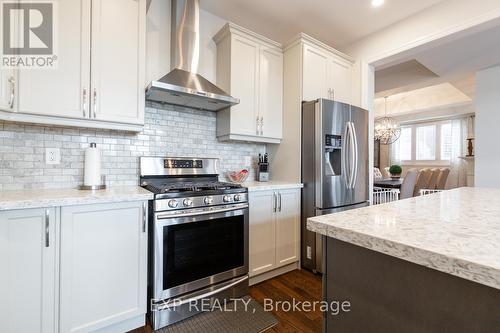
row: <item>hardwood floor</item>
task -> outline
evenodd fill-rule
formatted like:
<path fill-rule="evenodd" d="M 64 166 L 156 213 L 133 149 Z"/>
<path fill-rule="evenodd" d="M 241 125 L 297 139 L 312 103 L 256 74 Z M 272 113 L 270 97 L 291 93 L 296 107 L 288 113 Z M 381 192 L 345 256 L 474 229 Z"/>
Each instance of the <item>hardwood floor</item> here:
<path fill-rule="evenodd" d="M 264 299 L 272 299 L 273 302 L 280 301 L 293 301 L 294 298 L 297 302 L 311 301 L 322 301 L 322 288 L 321 277 L 306 270 L 296 270 L 250 287 L 249 295 L 261 304 L 264 304 Z M 280 323 L 267 332 L 293 332 L 316 333 L 322 331 L 322 314 L 319 310 L 307 312 L 303 311 L 285 311 L 281 310 L 273 311 L 273 313 Z"/>
<path fill-rule="evenodd" d="M 275 305 L 277 301 L 293 301 L 294 298 L 298 302 L 311 301 L 322 301 L 322 284 L 321 277 L 305 270 L 295 270 L 293 271 L 250 287 L 249 295 L 262 305 L 264 305 L 264 299 L 271 299 Z M 313 311 L 285 311 L 281 310 L 273 311 L 272 312 L 279 322 L 279 324 L 266 332 L 271 333 L 287 333 L 291 332 L 296 333 L 318 333 L 322 331 L 322 314 L 319 310 Z M 149 333 L 153 332 L 150 325 L 134 330 L 128 333 Z"/>

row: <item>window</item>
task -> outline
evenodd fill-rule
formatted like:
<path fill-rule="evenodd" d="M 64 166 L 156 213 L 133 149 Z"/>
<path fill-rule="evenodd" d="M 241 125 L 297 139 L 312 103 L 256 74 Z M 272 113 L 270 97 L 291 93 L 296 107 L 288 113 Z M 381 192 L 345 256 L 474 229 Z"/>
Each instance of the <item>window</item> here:
<path fill-rule="evenodd" d="M 416 126 L 416 160 L 427 160 L 427 161 L 436 159 L 436 125 L 429 125 L 425 126 Z"/>
<path fill-rule="evenodd" d="M 420 123 L 417 124 L 402 126 L 400 138 L 391 146 L 392 161 L 401 161 L 404 165 L 433 165 L 431 164 L 444 165 L 449 164 L 452 157 L 453 144 L 452 126 L 450 121 L 440 121 L 436 122 Z"/>
<path fill-rule="evenodd" d="M 441 159 L 444 160 L 451 160 L 452 152 L 452 128 L 451 123 L 448 123 L 441 125 Z"/>

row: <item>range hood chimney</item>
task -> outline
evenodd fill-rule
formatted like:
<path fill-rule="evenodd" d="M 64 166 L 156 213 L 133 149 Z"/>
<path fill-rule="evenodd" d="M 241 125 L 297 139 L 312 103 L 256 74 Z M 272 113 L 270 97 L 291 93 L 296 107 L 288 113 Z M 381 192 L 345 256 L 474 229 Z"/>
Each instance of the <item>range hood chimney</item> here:
<path fill-rule="evenodd" d="M 157 81 L 151 82 L 146 91 L 146 100 L 151 101 L 210 111 L 218 111 L 239 103 L 239 99 L 232 97 L 225 92 L 197 73 L 199 61 L 199 17 L 200 13 L 199 0 L 172 0 L 171 16 L 171 63 L 172 71 Z"/>

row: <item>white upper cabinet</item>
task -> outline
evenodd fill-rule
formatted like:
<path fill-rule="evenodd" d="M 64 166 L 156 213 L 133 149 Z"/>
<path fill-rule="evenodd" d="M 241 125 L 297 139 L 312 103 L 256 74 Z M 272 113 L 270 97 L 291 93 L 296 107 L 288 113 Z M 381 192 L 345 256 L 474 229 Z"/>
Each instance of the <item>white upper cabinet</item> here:
<path fill-rule="evenodd" d="M 260 52 L 259 109 L 260 120 L 261 122 L 262 136 L 273 139 L 282 139 L 282 123 L 283 101 L 283 53 L 273 48 L 261 47 Z"/>
<path fill-rule="evenodd" d="M 231 45 L 231 82 L 239 82 L 236 84 L 232 84 L 230 88 L 230 93 L 240 99 L 240 103 L 231 108 L 229 117 L 230 123 L 231 134 L 251 136 L 256 135 L 256 121 L 258 114 L 258 82 L 259 78 L 258 74 L 259 62 L 259 44 L 251 40 L 243 38 L 239 36 L 234 36 Z"/>
<path fill-rule="evenodd" d="M 303 48 L 303 63 L 302 100 L 309 101 L 321 98 L 326 98 L 350 104 L 352 103 L 352 61 L 339 54 L 339 52 L 305 35 L 301 41 Z"/>
<path fill-rule="evenodd" d="M 329 59 L 326 53 L 307 45 L 304 46 L 303 77 L 303 101 L 309 101 L 321 98 L 328 98 L 328 73 Z"/>
<path fill-rule="evenodd" d="M 283 90 L 283 56 L 280 44 L 231 23 L 227 23 L 217 34 L 213 39 L 217 44 L 217 84 L 230 95 L 240 99 L 240 104 L 218 112 L 217 117 L 217 137 L 221 140 L 237 140 L 274 143 L 280 143 L 282 136 Z"/>
<path fill-rule="evenodd" d="M 0 72 L 0 110 L 13 112 L 0 112 L 0 119 L 13 121 L 72 126 L 140 131 L 144 125 L 145 93 L 145 49 L 146 27 L 146 0 L 59 0 L 56 12 L 57 18 L 55 52 L 57 59 L 56 67 L 51 69 L 25 69 L 21 68 L 12 75 L 6 71 Z M 10 103 L 12 88 L 14 88 L 14 103 Z M 13 77 L 14 86 L 8 81 Z"/>
<path fill-rule="evenodd" d="M 6 211 L 0 212 L 0 264 L 2 268 L 0 279 L 0 332 L 19 332 L 50 333 L 57 332 L 57 313 L 56 309 L 57 299 L 57 255 L 59 238 L 56 230 L 56 208 Z"/>
<path fill-rule="evenodd" d="M 90 66 L 90 16 L 91 0 L 67 0 L 58 2 L 57 19 L 59 27 L 57 31 L 58 40 L 56 52 L 58 59 L 56 69 L 20 69 L 18 79 L 18 113 L 59 116 L 86 119 L 89 114 Z"/>
<path fill-rule="evenodd" d="M 330 98 L 334 100 L 349 104 L 352 104 L 352 64 L 337 57 L 333 57 L 329 59 L 328 68 L 328 87 L 330 90 Z"/>
<path fill-rule="evenodd" d="M 144 124 L 145 91 L 145 30 L 146 8 L 143 1 L 133 0 L 92 0 L 92 7 L 92 93 L 91 118 L 107 121 Z"/>

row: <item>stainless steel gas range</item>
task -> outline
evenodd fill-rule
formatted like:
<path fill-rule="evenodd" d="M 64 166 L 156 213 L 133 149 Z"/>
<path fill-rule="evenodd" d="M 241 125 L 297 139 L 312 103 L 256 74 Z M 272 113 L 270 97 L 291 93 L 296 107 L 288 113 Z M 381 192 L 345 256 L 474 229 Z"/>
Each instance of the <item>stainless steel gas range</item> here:
<path fill-rule="evenodd" d="M 218 300 L 240 297 L 248 294 L 248 200 L 247 189 L 237 184 L 218 182 L 219 159 L 140 157 L 140 177 L 141 185 L 155 194 L 155 198 L 149 204 L 150 241 L 149 246 L 149 279 L 150 319 L 155 330 L 196 314 L 204 309 L 200 302 L 204 304 Z"/>

